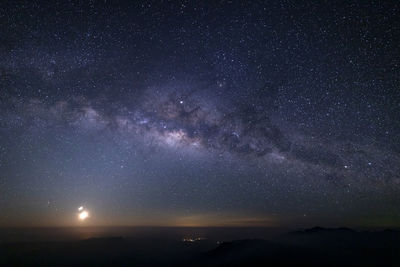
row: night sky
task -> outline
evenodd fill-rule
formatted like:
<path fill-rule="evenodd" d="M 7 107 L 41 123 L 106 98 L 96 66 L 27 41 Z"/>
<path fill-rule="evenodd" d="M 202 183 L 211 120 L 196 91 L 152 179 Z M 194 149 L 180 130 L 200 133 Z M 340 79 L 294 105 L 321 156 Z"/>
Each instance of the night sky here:
<path fill-rule="evenodd" d="M 122 225 L 173 226 L 259 226 L 292 227 L 308 225 L 335 226 L 400 227 L 400 4 L 394 1 L 103 1 L 0 1 L 0 226 L 118 226 Z M 79 219 L 79 207 L 89 213 Z"/>

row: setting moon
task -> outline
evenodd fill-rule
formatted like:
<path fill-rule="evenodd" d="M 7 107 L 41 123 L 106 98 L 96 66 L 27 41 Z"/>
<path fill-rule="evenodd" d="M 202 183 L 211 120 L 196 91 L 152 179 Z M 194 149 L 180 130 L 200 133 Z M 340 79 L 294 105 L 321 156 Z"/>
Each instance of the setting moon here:
<path fill-rule="evenodd" d="M 78 210 L 79 211 L 78 216 L 79 220 L 83 221 L 87 219 L 89 216 L 89 212 L 82 207 L 79 207 Z"/>

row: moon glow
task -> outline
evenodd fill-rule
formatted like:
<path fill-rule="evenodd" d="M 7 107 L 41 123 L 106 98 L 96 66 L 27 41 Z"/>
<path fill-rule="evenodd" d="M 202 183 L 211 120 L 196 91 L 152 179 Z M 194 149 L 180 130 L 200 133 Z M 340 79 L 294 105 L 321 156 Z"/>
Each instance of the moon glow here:
<path fill-rule="evenodd" d="M 86 220 L 89 216 L 89 212 L 82 207 L 79 207 L 78 210 L 79 211 L 78 215 L 78 219 L 82 221 Z"/>

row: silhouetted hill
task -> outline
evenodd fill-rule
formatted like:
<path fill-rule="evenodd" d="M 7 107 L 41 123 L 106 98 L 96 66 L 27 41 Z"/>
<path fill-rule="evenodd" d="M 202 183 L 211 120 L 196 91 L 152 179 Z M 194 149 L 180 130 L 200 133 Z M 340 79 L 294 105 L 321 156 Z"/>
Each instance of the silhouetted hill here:
<path fill-rule="evenodd" d="M 241 240 L 223 243 L 218 247 L 205 255 L 203 263 L 210 265 L 246 266 L 253 265 L 267 265 L 326 266 L 400 266 L 400 232 L 391 230 L 376 232 L 358 232 L 348 228 L 336 228 L 332 229 L 328 228 L 314 227 L 314 228 L 293 232 L 283 235 L 280 239 L 273 242 L 262 240 Z"/>
<path fill-rule="evenodd" d="M 325 233 L 354 233 L 355 231 L 349 228 L 342 227 L 336 228 L 324 228 L 316 226 L 316 227 L 311 228 L 303 230 L 304 231 L 296 231 L 292 233 L 298 233 L 298 234 L 302 233 L 307 234 L 318 233 L 316 234 Z"/>
<path fill-rule="evenodd" d="M 313 228 L 289 233 L 271 241 L 259 239 L 246 239 L 223 242 L 218 245 L 214 241 L 200 239 L 192 242 L 181 242 L 183 240 L 154 238 L 131 239 L 119 237 L 97 238 L 92 238 L 80 241 L 10 243 L 0 244 L 0 266 L 41 266 L 45 265 L 58 266 L 85 266 L 89 265 L 96 266 L 100 265 L 125 266 L 253 266 L 400 266 L 400 231 L 388 230 L 377 232 L 360 232 L 345 228 L 338 228 L 334 229 L 315 227 Z"/>
<path fill-rule="evenodd" d="M 285 253 L 291 252 L 291 248 L 283 244 L 279 244 L 264 240 L 235 240 L 237 241 L 224 242 L 217 247 L 216 249 L 212 250 L 205 254 L 199 265 L 216 266 L 220 265 L 233 266 L 252 266 L 261 264 L 264 265 L 274 266 L 282 263 L 286 264 L 291 262 L 285 260 Z"/>

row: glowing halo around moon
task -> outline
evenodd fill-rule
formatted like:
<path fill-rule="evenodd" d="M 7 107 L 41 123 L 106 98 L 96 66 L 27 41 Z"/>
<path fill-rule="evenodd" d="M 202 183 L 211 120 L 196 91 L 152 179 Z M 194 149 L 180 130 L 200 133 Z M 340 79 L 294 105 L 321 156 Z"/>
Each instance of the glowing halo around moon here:
<path fill-rule="evenodd" d="M 89 213 L 88 211 L 84 209 L 85 208 L 81 206 L 81 207 L 78 208 L 78 219 L 81 221 L 85 221 L 88 217 L 89 219 Z"/>

